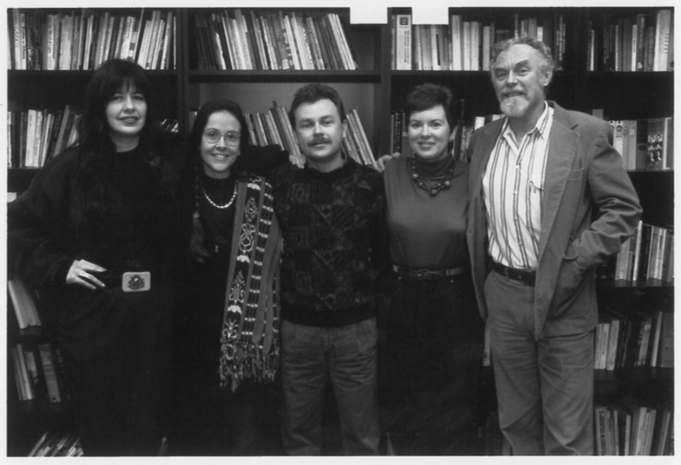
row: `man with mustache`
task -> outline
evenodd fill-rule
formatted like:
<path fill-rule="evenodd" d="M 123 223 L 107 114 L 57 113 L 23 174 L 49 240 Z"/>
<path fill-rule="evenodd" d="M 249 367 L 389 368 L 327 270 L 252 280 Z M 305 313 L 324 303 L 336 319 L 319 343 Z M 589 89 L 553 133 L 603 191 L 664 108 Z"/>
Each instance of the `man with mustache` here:
<path fill-rule="evenodd" d="M 575 454 L 592 455 L 593 338 L 598 316 L 595 285 L 595 268 L 619 252 L 621 243 L 633 233 L 641 212 L 638 197 L 621 162 L 621 156 L 612 146 L 612 130 L 606 122 L 582 113 L 566 110 L 546 98 L 546 89 L 553 75 L 551 52 L 541 41 L 523 36 L 496 45 L 496 55 L 490 67 L 492 81 L 504 117 L 476 131 L 467 150 L 470 158 L 470 202 L 467 235 L 479 308 L 489 327 L 501 429 L 517 455 L 552 455 Z"/>
<path fill-rule="evenodd" d="M 344 106 L 336 90 L 323 84 L 309 84 L 297 90 L 290 111 L 290 119 L 305 160 L 303 168 L 288 164 L 274 172 L 275 210 L 284 234 L 284 249 L 281 272 L 281 371 L 283 391 L 283 438 L 285 451 L 291 455 L 321 455 L 321 426 L 327 379 L 333 387 L 338 406 L 345 453 L 352 455 L 377 455 L 380 435 L 377 392 L 377 337 L 375 301 L 379 278 L 386 275 L 390 266 L 385 215 L 385 200 L 382 176 L 369 167 L 361 166 L 342 154 L 341 145 L 346 126 Z"/>

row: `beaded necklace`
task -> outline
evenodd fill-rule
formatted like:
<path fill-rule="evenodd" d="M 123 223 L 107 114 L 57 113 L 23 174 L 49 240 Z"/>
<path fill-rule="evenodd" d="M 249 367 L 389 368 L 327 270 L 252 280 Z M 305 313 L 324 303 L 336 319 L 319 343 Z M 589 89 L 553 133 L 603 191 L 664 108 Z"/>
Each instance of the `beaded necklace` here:
<path fill-rule="evenodd" d="M 236 197 L 237 193 L 237 186 L 235 183 L 234 191 L 231 198 L 227 203 L 223 205 L 219 205 L 212 201 L 208 195 L 204 187 L 202 190 L 204 196 L 209 203 L 214 207 L 220 209 L 226 209 L 230 207 L 234 201 Z"/>
<path fill-rule="evenodd" d="M 454 168 L 450 168 L 446 174 L 444 180 L 439 182 L 433 187 L 428 187 L 418 174 L 416 170 L 416 161 L 414 157 L 410 161 L 410 166 L 412 173 L 412 178 L 418 187 L 429 192 L 432 197 L 435 197 L 441 190 L 449 188 L 451 184 L 450 180 L 454 177 Z"/>

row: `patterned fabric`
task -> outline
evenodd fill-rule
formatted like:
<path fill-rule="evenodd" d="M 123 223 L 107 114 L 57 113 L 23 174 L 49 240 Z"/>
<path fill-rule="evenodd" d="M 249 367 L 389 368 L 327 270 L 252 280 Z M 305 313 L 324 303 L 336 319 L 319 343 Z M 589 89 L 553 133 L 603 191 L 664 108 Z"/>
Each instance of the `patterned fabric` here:
<path fill-rule="evenodd" d="M 373 305 L 381 273 L 390 267 L 385 218 L 385 196 L 381 175 L 370 168 L 361 166 L 349 159 L 342 167 L 326 174 L 307 167 L 301 169 L 291 166 L 285 166 L 278 170 L 273 181 L 276 194 L 276 213 L 281 222 L 286 242 L 282 264 L 282 317 L 290 321 L 311 326 L 342 326 L 373 317 Z"/>
<path fill-rule="evenodd" d="M 519 146 L 506 120 L 496 144 L 490 156 L 483 179 L 483 185 L 489 225 L 489 253 L 494 261 L 514 268 L 525 269 L 536 269 L 541 229 L 541 218 L 544 178 L 546 167 L 548 148 L 548 139 L 553 119 L 553 109 L 547 105 L 544 112 L 533 129 L 524 136 Z"/>
<path fill-rule="evenodd" d="M 252 177 L 246 182 L 239 182 L 232 246 L 231 261 L 228 274 L 227 293 L 221 338 L 220 377 L 222 387 L 229 386 L 235 392 L 242 380 L 272 381 L 277 371 L 279 354 L 278 321 L 278 288 L 279 282 L 278 273 L 281 249 L 281 237 L 277 221 L 274 215 L 272 189 L 270 185 L 260 178 Z"/>

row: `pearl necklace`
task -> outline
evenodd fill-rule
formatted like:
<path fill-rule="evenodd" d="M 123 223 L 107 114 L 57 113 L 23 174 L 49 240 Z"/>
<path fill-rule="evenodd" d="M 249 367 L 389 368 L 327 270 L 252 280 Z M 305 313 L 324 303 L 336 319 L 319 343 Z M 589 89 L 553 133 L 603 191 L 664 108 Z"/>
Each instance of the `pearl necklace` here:
<path fill-rule="evenodd" d="M 235 183 L 234 191 L 230 200 L 224 205 L 219 205 L 212 201 L 208 195 L 204 187 L 202 190 L 204 196 L 209 203 L 216 208 L 221 209 L 226 209 L 230 207 L 234 201 L 236 197 L 237 193 L 237 186 Z"/>
<path fill-rule="evenodd" d="M 450 180 L 454 177 L 454 168 L 450 168 L 445 176 L 445 180 L 437 183 L 434 187 L 428 187 L 420 177 L 416 171 L 416 162 L 413 157 L 410 162 L 410 165 L 412 173 L 412 178 L 417 185 L 419 187 L 429 192 L 432 197 L 435 197 L 441 190 L 449 188 L 451 184 Z"/>

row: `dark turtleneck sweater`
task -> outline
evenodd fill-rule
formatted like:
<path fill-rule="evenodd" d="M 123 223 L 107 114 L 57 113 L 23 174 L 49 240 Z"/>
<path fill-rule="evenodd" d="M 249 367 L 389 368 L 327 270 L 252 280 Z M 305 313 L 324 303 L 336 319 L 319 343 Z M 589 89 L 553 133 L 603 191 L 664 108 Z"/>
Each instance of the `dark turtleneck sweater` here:
<path fill-rule="evenodd" d="M 446 269 L 467 265 L 468 255 L 465 241 L 468 181 L 468 165 L 448 157 L 443 160 L 431 161 L 415 158 L 417 173 L 427 186 L 431 187 L 444 180 L 449 169 L 454 168 L 454 177 L 450 180 L 451 186 L 441 190 L 434 196 L 417 185 L 413 178 L 413 173 L 410 165 L 412 158 L 402 158 L 388 161 L 384 175 L 387 202 L 387 219 L 390 236 L 390 252 L 393 263 L 403 267 L 415 269 Z"/>

